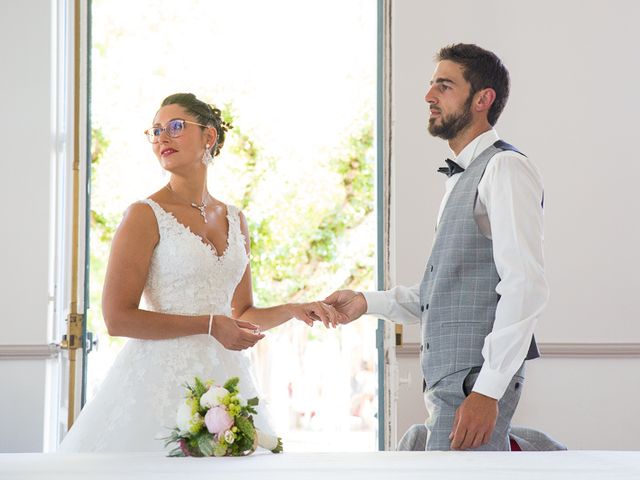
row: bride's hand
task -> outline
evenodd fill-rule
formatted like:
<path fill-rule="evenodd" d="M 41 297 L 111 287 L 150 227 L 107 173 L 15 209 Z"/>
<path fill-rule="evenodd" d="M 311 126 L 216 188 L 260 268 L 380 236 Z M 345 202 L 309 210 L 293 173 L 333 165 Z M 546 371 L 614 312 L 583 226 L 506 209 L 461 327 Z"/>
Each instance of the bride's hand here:
<path fill-rule="evenodd" d="M 322 302 L 311 302 L 307 303 L 295 303 L 286 305 L 292 317 L 300 320 L 304 322 L 309 326 L 313 326 L 314 321 L 322 321 L 327 328 L 336 327 L 339 323 L 338 318 L 339 314 L 333 307 Z"/>
<path fill-rule="evenodd" d="M 237 320 L 224 316 L 214 316 L 212 322 L 211 335 L 215 337 L 224 347 L 230 350 L 241 350 L 252 347 L 260 340 L 264 338 L 264 334 L 259 333 L 259 327 L 251 323 Z"/>

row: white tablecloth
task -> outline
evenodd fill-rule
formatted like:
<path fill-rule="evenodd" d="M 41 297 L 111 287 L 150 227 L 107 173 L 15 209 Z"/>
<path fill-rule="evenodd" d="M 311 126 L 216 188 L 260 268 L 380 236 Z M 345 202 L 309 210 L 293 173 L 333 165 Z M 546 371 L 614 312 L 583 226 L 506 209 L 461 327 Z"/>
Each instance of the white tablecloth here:
<path fill-rule="evenodd" d="M 285 480 L 397 479 L 478 480 L 574 480 L 640 480 L 640 452 L 590 451 L 567 451 L 563 452 L 373 452 L 351 453 L 285 453 L 278 455 L 260 453 L 244 458 L 169 458 L 156 454 L 0 454 L 0 479 L 22 480 L 41 479 L 133 479 L 140 480 L 181 479 L 195 480 L 204 479 L 229 480 L 241 479 L 262 480 L 272 479 Z"/>

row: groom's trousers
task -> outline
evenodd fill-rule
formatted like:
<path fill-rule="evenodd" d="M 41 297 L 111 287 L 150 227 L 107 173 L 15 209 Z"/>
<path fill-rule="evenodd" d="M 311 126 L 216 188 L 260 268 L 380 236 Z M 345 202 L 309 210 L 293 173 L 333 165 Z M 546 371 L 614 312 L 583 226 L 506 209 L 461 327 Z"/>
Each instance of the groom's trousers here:
<path fill-rule="evenodd" d="M 471 392 L 480 371 L 479 366 L 454 373 L 443 378 L 425 392 L 425 403 L 429 416 L 425 423 L 429 431 L 426 444 L 426 450 L 451 450 L 451 442 L 449 438 L 453 425 L 456 410 Z M 513 377 L 505 393 L 498 403 L 499 414 L 495 428 L 488 443 L 472 450 L 483 451 L 510 451 L 509 431 L 512 418 L 520 398 L 521 391 L 524 383 L 524 364 Z"/>

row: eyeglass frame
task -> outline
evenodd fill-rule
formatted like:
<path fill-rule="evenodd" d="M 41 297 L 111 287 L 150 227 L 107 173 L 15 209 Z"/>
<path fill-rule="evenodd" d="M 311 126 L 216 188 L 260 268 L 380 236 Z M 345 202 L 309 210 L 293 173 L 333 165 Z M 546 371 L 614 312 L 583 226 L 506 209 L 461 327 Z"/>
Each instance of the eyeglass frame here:
<path fill-rule="evenodd" d="M 214 128 L 216 127 L 204 125 L 199 123 L 190 121 L 180 118 L 173 118 L 166 122 L 164 127 L 161 126 L 157 127 L 151 127 L 143 132 L 151 144 L 155 144 L 159 142 L 160 135 L 165 131 L 170 138 L 177 138 L 181 136 L 184 130 L 184 126 L 179 135 L 173 136 L 167 132 L 167 129 L 168 124 L 176 120 L 181 122 L 195 125 L 200 126 L 206 128 Z M 151 137 L 149 132 L 155 129 L 160 128 L 160 133 L 156 135 L 153 135 L 153 140 Z"/>

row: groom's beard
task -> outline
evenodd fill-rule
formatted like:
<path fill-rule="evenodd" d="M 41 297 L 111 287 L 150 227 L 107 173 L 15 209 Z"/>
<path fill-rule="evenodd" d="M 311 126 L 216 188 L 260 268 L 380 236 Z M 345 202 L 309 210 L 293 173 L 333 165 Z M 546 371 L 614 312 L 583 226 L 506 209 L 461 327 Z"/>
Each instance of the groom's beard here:
<path fill-rule="evenodd" d="M 437 118 L 433 118 L 429 119 L 428 131 L 432 135 L 447 140 L 454 138 L 461 132 L 468 127 L 472 120 L 471 107 L 473 96 L 471 93 L 460 111 L 449 115 L 440 117 L 441 121 L 441 124 L 436 124 Z"/>

